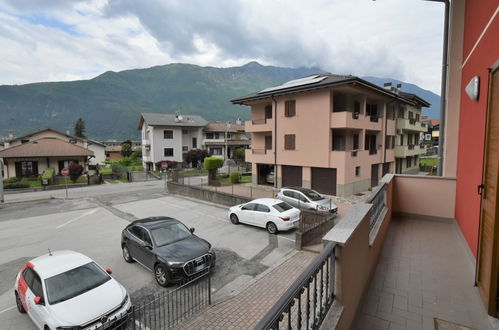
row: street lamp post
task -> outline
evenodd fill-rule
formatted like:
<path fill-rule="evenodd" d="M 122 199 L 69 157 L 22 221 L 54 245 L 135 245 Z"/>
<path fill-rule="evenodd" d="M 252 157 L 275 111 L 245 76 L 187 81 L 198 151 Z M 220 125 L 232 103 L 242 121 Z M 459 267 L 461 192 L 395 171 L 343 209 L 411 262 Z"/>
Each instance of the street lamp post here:
<path fill-rule="evenodd" d="M 0 158 L 0 203 L 3 203 L 4 201 L 3 183 L 3 165 L 4 165 L 2 160 Z"/>

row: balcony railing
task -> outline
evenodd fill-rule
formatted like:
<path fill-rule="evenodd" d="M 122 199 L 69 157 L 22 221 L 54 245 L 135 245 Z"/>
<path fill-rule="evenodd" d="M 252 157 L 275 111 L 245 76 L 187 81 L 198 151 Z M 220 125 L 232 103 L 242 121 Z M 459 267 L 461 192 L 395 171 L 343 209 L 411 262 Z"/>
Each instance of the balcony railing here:
<path fill-rule="evenodd" d="M 408 147 L 409 150 L 414 150 L 415 145 L 413 144 L 409 144 Z"/>
<path fill-rule="evenodd" d="M 359 117 L 360 113 L 358 112 L 353 112 L 352 114 L 352 118 L 355 119 L 359 119 Z"/>
<path fill-rule="evenodd" d="M 373 122 L 378 122 L 379 118 L 376 116 L 370 116 L 370 121 Z"/>
<path fill-rule="evenodd" d="M 255 125 L 259 125 L 266 124 L 267 120 L 268 119 L 255 119 L 257 120 L 252 120 L 252 124 Z"/>
<path fill-rule="evenodd" d="M 386 184 L 382 183 L 371 195 L 366 202 L 374 205 L 371 212 L 369 229 L 372 230 L 380 217 L 379 216 L 384 208 L 386 204 Z"/>
<path fill-rule="evenodd" d="M 262 319 L 256 326 L 255 329 L 319 329 L 333 302 L 335 297 L 334 289 L 335 269 L 334 265 L 335 261 L 335 243 L 329 242 L 320 254 L 306 269 Z"/>
<path fill-rule="evenodd" d="M 411 125 L 415 125 L 416 123 L 416 119 L 414 118 L 409 118 L 409 122 Z"/>
<path fill-rule="evenodd" d="M 266 149 L 252 149 L 252 153 L 254 154 L 258 154 L 263 155 L 261 154 L 266 154 Z"/>
<path fill-rule="evenodd" d="M 357 157 L 358 151 L 356 148 L 355 150 L 351 150 L 351 156 L 353 157 Z"/>

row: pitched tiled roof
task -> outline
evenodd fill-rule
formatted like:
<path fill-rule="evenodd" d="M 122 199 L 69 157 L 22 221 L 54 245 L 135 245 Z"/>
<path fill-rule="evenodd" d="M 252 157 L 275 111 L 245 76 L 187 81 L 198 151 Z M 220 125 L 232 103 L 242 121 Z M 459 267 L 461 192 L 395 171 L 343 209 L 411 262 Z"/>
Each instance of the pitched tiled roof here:
<path fill-rule="evenodd" d="M 85 148 L 67 142 L 56 138 L 47 137 L 1 150 L 0 153 L 0 158 L 48 157 L 56 157 L 60 156 L 64 157 L 71 156 L 93 156 L 94 152 Z"/>
<path fill-rule="evenodd" d="M 206 120 L 200 116 L 196 115 L 178 115 L 174 114 L 152 113 L 142 113 L 139 123 L 139 129 L 141 129 L 144 122 L 149 125 L 156 126 L 168 126 L 191 127 L 203 127 L 209 123 Z"/>
<path fill-rule="evenodd" d="M 228 129 L 227 128 L 227 123 L 223 122 L 211 122 L 205 126 L 204 131 L 213 132 L 223 132 L 227 129 L 227 132 L 244 132 L 244 125 L 239 125 L 232 123 L 231 122 L 231 127 L 232 128 Z"/>

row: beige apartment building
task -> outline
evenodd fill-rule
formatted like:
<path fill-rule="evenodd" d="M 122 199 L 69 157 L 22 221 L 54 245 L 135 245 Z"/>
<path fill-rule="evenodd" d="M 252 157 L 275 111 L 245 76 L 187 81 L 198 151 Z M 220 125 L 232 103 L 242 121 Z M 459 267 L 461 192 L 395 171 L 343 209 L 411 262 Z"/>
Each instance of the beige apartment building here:
<path fill-rule="evenodd" d="M 249 95 L 231 100 L 232 103 L 251 106 L 251 120 L 245 123 L 245 130 L 252 134 L 252 146 L 246 152 L 246 160 L 253 164 L 253 184 L 269 184 L 268 177 L 275 177 L 274 186 L 300 186 L 314 189 L 322 193 L 340 196 L 349 196 L 375 186 L 384 174 L 395 171 L 395 148 L 397 141 L 397 109 L 410 106 L 417 108 L 417 102 L 400 94 L 399 90 L 385 89 L 354 76 L 346 75 L 318 74 L 290 81 L 279 86 L 271 87 Z"/>

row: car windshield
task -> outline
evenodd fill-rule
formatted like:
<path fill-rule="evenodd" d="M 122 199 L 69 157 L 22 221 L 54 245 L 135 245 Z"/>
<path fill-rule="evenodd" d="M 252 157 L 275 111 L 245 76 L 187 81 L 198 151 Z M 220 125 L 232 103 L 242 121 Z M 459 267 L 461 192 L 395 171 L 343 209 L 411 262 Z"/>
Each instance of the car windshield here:
<path fill-rule="evenodd" d="M 273 205 L 273 208 L 277 210 L 277 211 L 281 213 L 286 211 L 292 208 L 292 206 L 284 202 L 283 202 Z"/>
<path fill-rule="evenodd" d="M 112 278 L 94 262 L 89 263 L 54 276 L 46 279 L 45 284 L 49 304 L 55 304 L 70 299 L 95 288 L 103 284 Z"/>
<path fill-rule="evenodd" d="M 313 190 L 305 190 L 301 191 L 303 194 L 313 201 L 316 201 L 324 199 L 324 197 L 322 196 L 317 192 Z"/>
<path fill-rule="evenodd" d="M 190 231 L 188 230 L 186 226 L 181 223 L 170 223 L 158 228 L 153 229 L 151 232 L 154 240 L 157 246 L 161 246 L 173 243 L 177 241 L 182 240 L 192 235 Z"/>

